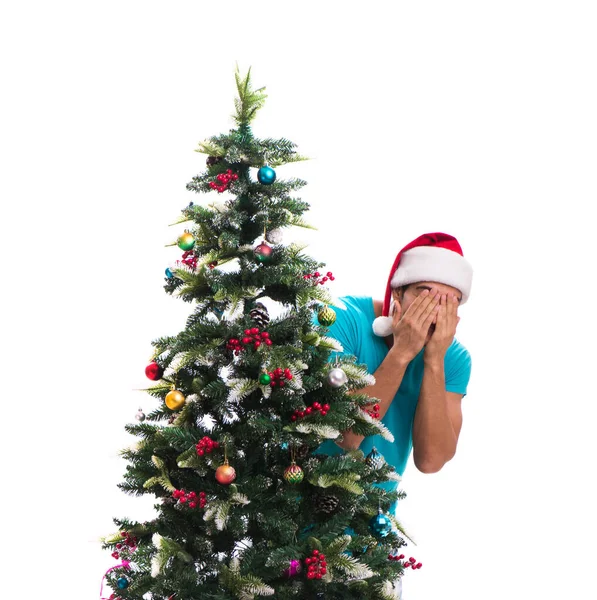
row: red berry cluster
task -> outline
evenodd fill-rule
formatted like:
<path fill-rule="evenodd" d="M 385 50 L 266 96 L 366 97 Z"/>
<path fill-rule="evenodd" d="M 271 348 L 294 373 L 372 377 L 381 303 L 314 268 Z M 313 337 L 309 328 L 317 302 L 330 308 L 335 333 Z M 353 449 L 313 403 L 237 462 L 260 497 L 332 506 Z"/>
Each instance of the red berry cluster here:
<path fill-rule="evenodd" d="M 307 407 L 304 411 L 295 410 L 295 411 L 291 418 L 292 421 L 295 421 L 300 418 L 303 418 L 310 415 L 315 411 L 319 411 L 322 416 L 325 416 L 330 409 L 331 408 L 329 404 L 322 405 L 318 402 L 314 402 L 311 406 Z"/>
<path fill-rule="evenodd" d="M 373 407 L 373 410 L 367 409 L 368 408 L 363 408 L 372 418 L 379 419 L 380 415 L 379 411 L 380 409 L 380 405 L 376 403 Z"/>
<path fill-rule="evenodd" d="M 270 376 L 271 380 L 269 385 L 273 388 L 274 387 L 284 387 L 287 381 L 291 380 L 293 377 L 292 372 L 287 368 L 283 370 L 280 368 L 276 368 L 273 372 L 269 372 L 268 375 Z"/>
<path fill-rule="evenodd" d="M 325 560 L 325 555 L 321 553 L 317 550 L 313 550 L 312 556 L 305 559 L 305 563 L 307 567 L 307 577 L 310 579 L 321 579 L 327 572 L 327 564 Z"/>
<path fill-rule="evenodd" d="M 194 491 L 187 493 L 183 490 L 175 490 L 172 495 L 176 499 L 178 499 L 178 504 L 183 504 L 188 503 L 189 508 L 195 508 L 197 505 L 197 495 Z M 206 504 L 206 496 L 205 492 L 199 492 L 199 504 L 200 508 L 204 508 Z"/>
<path fill-rule="evenodd" d="M 422 563 L 420 562 L 417 563 L 415 558 L 411 557 L 403 563 L 403 567 L 406 568 L 410 567 L 414 570 L 422 568 Z M 389 554 L 388 559 L 392 561 L 399 561 L 405 558 L 404 554 L 397 555 Z"/>
<path fill-rule="evenodd" d="M 217 175 L 216 180 L 220 183 L 213 182 L 213 181 L 209 183 L 210 187 L 216 190 L 221 193 L 228 189 L 230 182 L 238 180 L 238 175 L 234 173 L 229 168 L 226 173 L 222 173 Z"/>
<path fill-rule="evenodd" d="M 319 272 L 315 272 L 311 274 L 305 274 L 303 277 L 305 280 L 312 279 L 314 285 L 320 284 L 323 285 L 329 280 L 334 281 L 335 277 L 333 276 L 332 272 L 327 272 L 326 276 L 322 277 Z"/>
<path fill-rule="evenodd" d="M 135 551 L 138 543 L 138 538 L 125 531 L 121 532 L 122 542 L 116 544 L 116 551 L 112 553 L 112 557 L 116 559 L 121 557 L 125 557 L 129 554 Z"/>
<path fill-rule="evenodd" d="M 273 343 L 269 337 L 269 333 L 265 331 L 260 333 L 258 328 L 253 328 L 244 330 L 244 336 L 241 341 L 235 338 L 230 339 L 226 344 L 226 348 L 233 351 L 237 356 L 247 345 L 252 344 L 255 349 L 258 349 L 263 343 L 270 347 Z"/>
<path fill-rule="evenodd" d="M 203 437 L 196 445 L 197 454 L 200 456 L 204 456 L 205 454 L 209 454 L 215 449 L 219 448 L 219 442 L 212 440 L 207 436 Z"/>
<path fill-rule="evenodd" d="M 185 251 L 182 257 L 182 263 L 191 268 L 196 270 L 198 259 L 192 250 L 188 250 L 190 251 Z"/>

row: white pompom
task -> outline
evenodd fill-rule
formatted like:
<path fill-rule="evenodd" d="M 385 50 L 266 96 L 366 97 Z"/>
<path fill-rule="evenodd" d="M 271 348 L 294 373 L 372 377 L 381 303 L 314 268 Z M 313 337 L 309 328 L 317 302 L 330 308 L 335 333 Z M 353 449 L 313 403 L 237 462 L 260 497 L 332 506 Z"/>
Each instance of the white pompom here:
<path fill-rule="evenodd" d="M 380 337 L 385 337 L 391 335 L 393 330 L 392 327 L 393 321 L 392 317 L 386 317 L 382 316 L 376 318 L 373 322 L 372 326 L 374 334 Z"/>

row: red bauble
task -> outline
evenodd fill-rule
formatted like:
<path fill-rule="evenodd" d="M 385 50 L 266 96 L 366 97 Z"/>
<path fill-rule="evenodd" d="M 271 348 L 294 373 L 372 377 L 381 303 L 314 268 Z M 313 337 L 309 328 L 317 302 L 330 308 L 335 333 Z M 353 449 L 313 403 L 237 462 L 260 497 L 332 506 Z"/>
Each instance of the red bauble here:
<path fill-rule="evenodd" d="M 257 258 L 260 262 L 267 262 L 270 260 L 273 250 L 273 249 L 264 242 L 263 242 L 254 249 L 254 253 Z"/>
<path fill-rule="evenodd" d="M 147 366 L 145 370 L 145 373 L 148 378 L 155 381 L 161 379 L 164 373 L 164 371 L 162 367 L 154 361 Z"/>

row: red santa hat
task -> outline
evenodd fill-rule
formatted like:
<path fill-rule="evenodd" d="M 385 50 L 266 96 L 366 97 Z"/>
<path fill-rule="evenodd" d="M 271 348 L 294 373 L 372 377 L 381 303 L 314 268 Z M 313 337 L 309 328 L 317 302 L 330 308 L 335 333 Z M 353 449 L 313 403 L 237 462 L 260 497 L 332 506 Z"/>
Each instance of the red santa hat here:
<path fill-rule="evenodd" d="M 378 336 L 384 337 L 392 334 L 392 319 L 391 315 L 392 295 L 392 289 L 413 283 L 424 281 L 442 283 L 457 288 L 462 294 L 461 305 L 466 302 L 470 294 L 473 270 L 469 262 L 465 259 L 459 242 L 451 235 L 439 232 L 422 234 L 406 246 L 398 253 L 388 279 L 384 301 L 382 315 L 373 321 L 373 331 Z"/>

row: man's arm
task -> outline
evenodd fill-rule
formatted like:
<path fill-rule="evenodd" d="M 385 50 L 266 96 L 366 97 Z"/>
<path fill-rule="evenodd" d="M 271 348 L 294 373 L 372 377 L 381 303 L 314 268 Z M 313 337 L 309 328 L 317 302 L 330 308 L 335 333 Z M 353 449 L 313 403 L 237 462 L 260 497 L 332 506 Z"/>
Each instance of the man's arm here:
<path fill-rule="evenodd" d="M 419 399 L 413 423 L 413 460 L 418 470 L 424 473 L 436 473 L 450 460 L 454 457 L 462 424 L 461 394 L 446 392 L 445 387 L 444 362 L 442 357 L 441 361 L 426 361 Z"/>
<path fill-rule="evenodd" d="M 416 467 L 423 473 L 433 473 L 438 471 L 450 460 L 454 457 L 462 424 L 461 394 L 446 391 L 444 368 L 444 359 L 448 348 L 452 342 L 459 319 L 457 315 L 458 301 L 454 295 L 442 295 L 435 330 L 425 349 L 424 358 L 424 373 L 417 407 L 413 423 L 413 459 Z"/>
<path fill-rule="evenodd" d="M 375 384 L 358 390 L 352 393 L 366 394 L 373 398 L 378 399 L 380 419 L 386 414 L 400 386 L 409 361 L 399 350 L 393 347 L 374 374 L 375 380 Z M 356 434 L 349 430 L 342 433 L 342 441 L 336 441 L 337 445 L 346 450 L 355 450 L 359 448 L 364 436 Z"/>

